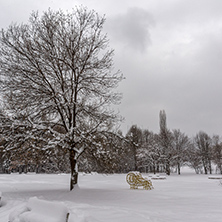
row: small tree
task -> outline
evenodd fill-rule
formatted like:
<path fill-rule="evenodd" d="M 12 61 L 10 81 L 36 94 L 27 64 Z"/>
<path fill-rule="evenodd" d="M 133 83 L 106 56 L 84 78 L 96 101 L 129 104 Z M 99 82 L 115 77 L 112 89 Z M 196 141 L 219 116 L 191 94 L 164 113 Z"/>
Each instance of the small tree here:
<path fill-rule="evenodd" d="M 141 147 L 142 141 L 142 130 L 136 125 L 132 125 L 130 129 L 129 130 L 126 135 L 126 139 L 128 140 L 128 145 L 130 148 L 132 152 L 132 158 L 133 156 L 132 162 L 133 160 L 134 166 L 132 170 L 138 171 L 137 161 L 137 157 L 138 153 L 137 152 L 140 147 Z"/>
<path fill-rule="evenodd" d="M 222 144 L 219 136 L 214 135 L 212 139 L 212 154 L 213 154 L 212 156 L 213 160 L 217 167 L 217 169 L 221 175 L 222 173 Z"/>
<path fill-rule="evenodd" d="M 187 151 L 187 156 L 188 160 L 187 165 L 195 170 L 196 173 L 198 174 L 202 172 L 202 162 L 201 157 L 193 142 L 192 142 L 189 147 Z"/>
<path fill-rule="evenodd" d="M 195 136 L 194 141 L 194 143 L 197 150 L 201 158 L 203 167 L 204 169 L 204 173 L 207 174 L 209 170 L 210 174 L 212 173 L 211 160 L 212 160 L 211 143 L 212 142 L 210 137 L 209 137 L 207 133 L 201 131 Z"/>
<path fill-rule="evenodd" d="M 173 130 L 173 138 L 172 142 L 173 154 L 174 164 L 175 164 L 177 168 L 178 174 L 180 174 L 180 169 L 182 165 L 186 162 L 188 158 L 187 155 L 187 151 L 190 145 L 190 142 L 188 136 L 187 136 L 179 130 Z"/>
<path fill-rule="evenodd" d="M 101 33 L 105 19 L 93 11 L 90 11 L 83 7 L 80 7 L 66 14 L 61 11 L 54 11 L 49 10 L 41 17 L 36 13 L 32 13 L 28 24 L 17 25 L 17 24 L 12 25 L 6 30 L 1 30 L 0 41 L 0 64 L 1 86 L 2 92 L 18 113 L 25 117 L 21 120 L 14 121 L 13 125 L 17 127 L 28 127 L 29 131 L 24 131 L 23 139 L 34 135 L 39 136 L 48 134 L 48 139 L 45 148 L 50 149 L 59 146 L 69 151 L 71 174 L 70 190 L 72 190 L 77 182 L 78 175 L 77 170 L 77 163 L 78 159 L 85 149 L 89 149 L 92 144 L 95 146 L 96 142 L 94 139 L 98 135 L 112 129 L 112 125 L 119 120 L 118 115 L 110 109 L 110 104 L 116 104 L 120 101 L 121 97 L 119 93 L 115 93 L 114 89 L 122 79 L 122 75 L 119 72 L 113 73 L 113 50 L 109 49 L 107 36 Z"/>
<path fill-rule="evenodd" d="M 148 131 L 149 130 L 144 130 L 143 133 L 143 142 L 141 146 L 138 150 L 138 161 L 141 167 L 146 167 L 146 171 L 148 166 L 148 170 L 154 173 L 154 174 L 159 173 L 160 165 L 162 165 L 162 155 L 161 153 L 162 151 L 159 145 L 159 137 L 158 135 Z"/>

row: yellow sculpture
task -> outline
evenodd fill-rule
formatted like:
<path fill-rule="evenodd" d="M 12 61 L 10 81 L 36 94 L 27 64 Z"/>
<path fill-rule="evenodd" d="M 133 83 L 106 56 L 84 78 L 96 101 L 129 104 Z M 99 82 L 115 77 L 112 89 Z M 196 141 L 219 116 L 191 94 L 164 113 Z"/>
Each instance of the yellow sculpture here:
<path fill-rule="evenodd" d="M 138 189 L 139 186 L 143 186 L 143 189 L 150 190 L 154 188 L 152 184 L 151 180 L 150 180 L 147 178 L 143 178 L 141 174 L 138 172 L 129 172 L 126 177 L 126 180 L 129 185 L 130 185 L 130 189 Z"/>

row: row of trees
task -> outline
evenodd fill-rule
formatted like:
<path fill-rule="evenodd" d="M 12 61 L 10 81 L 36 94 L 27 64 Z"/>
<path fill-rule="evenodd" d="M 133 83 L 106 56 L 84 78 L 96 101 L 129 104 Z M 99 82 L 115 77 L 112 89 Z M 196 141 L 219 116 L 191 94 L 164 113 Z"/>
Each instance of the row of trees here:
<path fill-rule="evenodd" d="M 176 170 L 180 175 L 180 170 L 182 166 L 187 165 L 191 167 L 198 173 L 206 173 L 204 174 L 212 173 L 212 166 L 216 166 L 216 171 L 222 175 L 222 142 L 219 136 L 215 136 L 211 137 L 206 133 L 202 131 L 196 134 L 193 138 L 189 138 L 186 134 L 181 132 L 179 129 L 173 130 L 168 130 L 166 122 L 166 114 L 163 109 L 160 113 L 160 130 L 158 134 L 156 134 L 147 130 L 142 130 L 135 125 L 131 127 L 127 135 L 131 140 L 132 143 L 135 148 L 136 152 L 135 159 L 136 157 L 136 164 L 135 169 L 145 170 L 144 167 L 148 167 L 148 170 L 155 172 L 159 172 L 161 168 L 166 174 L 170 175 L 172 170 Z"/>
<path fill-rule="evenodd" d="M 99 153 L 94 153 L 85 157 L 88 163 L 87 168 L 90 164 L 91 169 L 100 172 L 127 172 L 130 170 L 138 170 L 144 172 L 155 172 L 153 173 L 164 172 L 170 176 L 171 171 L 177 171 L 179 175 L 181 172 L 181 167 L 185 165 L 194 169 L 196 173 L 206 173 L 204 174 L 212 173 L 214 168 L 216 172 L 222 174 L 222 140 L 217 134 L 211 137 L 206 133 L 202 131 L 198 132 L 192 139 L 178 129 L 172 130 L 167 129 L 166 114 L 163 109 L 160 113 L 160 129 L 159 133 L 154 133 L 151 131 L 142 129 L 135 125 L 131 127 L 124 137 L 120 131 L 119 135 L 109 139 L 107 144 L 103 144 Z M 90 160 L 92 157 L 97 159 L 97 165 L 93 164 Z M 83 167 L 82 170 L 90 169 Z"/>
<path fill-rule="evenodd" d="M 182 166 L 186 165 L 194 169 L 198 173 L 211 174 L 213 170 L 212 166 L 216 167 L 216 172 L 222 174 L 222 142 L 219 136 L 210 137 L 207 133 L 200 131 L 195 137 L 190 138 L 179 130 L 170 130 L 167 128 L 165 111 L 160 111 L 160 129 L 159 133 L 154 133 L 148 130 L 143 130 L 135 125 L 131 127 L 124 137 L 120 130 L 117 134 L 107 132 L 106 135 L 99 135 L 94 138 L 96 145 L 91 144 L 91 148 L 84 151 L 79 159 L 79 170 L 85 172 L 90 172 L 95 171 L 101 173 L 126 173 L 132 170 L 146 172 L 151 172 L 155 173 L 164 172 L 169 175 L 173 171 L 177 171 L 179 175 Z M 10 141 L 16 149 L 7 150 L 3 155 L 2 162 L 6 171 L 17 171 L 21 172 L 25 171 L 46 172 L 70 172 L 69 161 L 69 153 L 58 145 L 52 149 L 44 149 L 45 143 L 33 138 L 26 141 L 14 139 Z M 21 140 L 21 131 L 15 133 L 14 138 L 18 135 Z M 2 140 L 2 145 L 5 143 Z"/>

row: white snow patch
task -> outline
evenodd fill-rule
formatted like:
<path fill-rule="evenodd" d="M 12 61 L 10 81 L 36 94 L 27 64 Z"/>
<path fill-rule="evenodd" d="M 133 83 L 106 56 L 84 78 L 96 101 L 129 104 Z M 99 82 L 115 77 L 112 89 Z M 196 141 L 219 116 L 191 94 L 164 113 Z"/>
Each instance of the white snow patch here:
<path fill-rule="evenodd" d="M 33 211 L 28 209 L 30 199 L 33 201 L 32 197 L 37 197 L 33 203 L 38 210 L 44 206 L 48 209 L 48 205 L 56 203 L 64 203 L 70 214 L 68 222 L 138 222 L 200 222 L 221 222 L 222 214 L 221 208 L 222 196 L 222 187 L 217 180 L 209 180 L 207 175 L 197 175 L 192 171 L 181 171 L 181 175 L 174 174 L 167 176 L 165 180 L 152 180 L 154 190 L 131 190 L 126 181 L 126 174 L 103 175 L 99 174 L 84 174 L 84 177 L 80 172 L 79 181 L 79 187 L 73 191 L 69 192 L 69 185 L 70 175 L 28 174 L 18 174 L 8 175 L 0 174 L 0 188 L 3 194 L 2 200 L 4 204 L 0 209 L 0 222 L 7 222 L 10 218 L 14 222 L 20 222 L 18 215 L 28 211 Z M 40 215 L 39 211 L 34 211 L 37 219 L 41 218 L 41 222 L 46 219 Z M 50 211 L 57 215 L 57 210 L 54 211 L 52 206 Z M 150 176 L 147 174 L 141 174 L 144 176 Z M 37 202 L 42 200 L 44 204 Z M 50 218 L 46 220 L 49 222 Z"/>
<path fill-rule="evenodd" d="M 68 211 L 67 207 L 62 203 L 51 202 L 43 200 L 38 199 L 37 197 L 32 197 L 34 198 L 30 198 L 27 204 L 27 206 L 22 208 L 18 210 L 13 211 L 9 216 L 9 221 L 12 222 L 65 222 L 67 217 Z"/>
<path fill-rule="evenodd" d="M 160 179 L 158 180 L 166 179 L 166 176 L 161 175 L 157 174 L 153 174 L 155 175 L 149 175 L 150 178 L 156 180 L 157 180 Z"/>

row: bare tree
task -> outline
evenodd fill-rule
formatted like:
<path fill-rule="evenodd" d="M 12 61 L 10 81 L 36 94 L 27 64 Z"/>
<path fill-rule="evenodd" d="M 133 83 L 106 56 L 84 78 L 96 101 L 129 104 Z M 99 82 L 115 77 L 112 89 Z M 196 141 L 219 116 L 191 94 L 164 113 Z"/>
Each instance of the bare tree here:
<path fill-rule="evenodd" d="M 212 139 L 212 154 L 213 160 L 217 167 L 217 169 L 221 175 L 222 173 L 222 143 L 220 137 L 216 135 L 214 135 Z"/>
<path fill-rule="evenodd" d="M 3 146 L 5 142 L 5 140 L 3 136 L 3 124 L 5 121 L 5 116 L 2 109 L 0 107 L 0 173 L 4 172 L 3 171 Z"/>
<path fill-rule="evenodd" d="M 33 132 L 39 135 L 43 133 L 49 135 L 45 149 L 53 148 L 58 145 L 64 149 L 69 150 L 71 173 L 70 191 L 77 182 L 78 175 L 77 168 L 77 161 L 81 154 L 87 149 L 96 144 L 94 140 L 95 136 L 112 129 L 113 124 L 120 119 L 117 113 L 110 109 L 110 104 L 118 104 L 121 98 L 120 94 L 115 92 L 114 89 L 122 79 L 122 74 L 118 71 L 113 74 L 113 50 L 109 48 L 107 36 L 101 32 L 106 18 L 98 16 L 98 14 L 83 7 L 80 7 L 66 14 L 61 11 L 53 11 L 49 10 L 40 17 L 37 13 L 32 13 L 28 24 L 13 24 L 6 30 L 1 30 L 0 43 L 0 66 L 1 84 L 2 92 L 17 112 L 25 117 L 21 120 L 14 121 L 14 126 L 29 126 L 29 132 L 24 137 L 33 136 Z"/>
<path fill-rule="evenodd" d="M 143 142 L 141 146 L 138 150 L 138 161 L 141 168 L 145 168 L 147 172 L 148 171 L 155 173 L 153 174 L 159 173 L 160 167 L 161 164 L 162 166 L 162 151 L 159 145 L 159 135 L 154 133 L 147 130 L 144 130 L 143 133 Z"/>
<path fill-rule="evenodd" d="M 188 137 L 189 136 L 187 136 L 179 130 L 173 130 L 173 142 L 172 140 L 173 156 L 174 162 L 177 167 L 178 174 L 180 174 L 180 169 L 182 165 L 186 162 L 188 158 L 187 157 L 187 151 L 190 146 L 190 141 Z"/>
<path fill-rule="evenodd" d="M 195 136 L 194 140 L 195 146 L 201 158 L 203 167 L 204 169 L 204 173 L 207 174 L 209 170 L 210 175 L 212 173 L 211 160 L 212 160 L 211 149 L 211 142 L 212 142 L 210 137 L 209 137 L 207 133 L 201 131 Z"/>
<path fill-rule="evenodd" d="M 188 166 L 194 169 L 197 174 L 201 173 L 202 171 L 202 162 L 200 154 L 199 156 L 199 152 L 196 148 L 194 143 L 192 141 L 188 149 L 186 154 L 187 154 L 188 161 L 187 164 Z"/>

